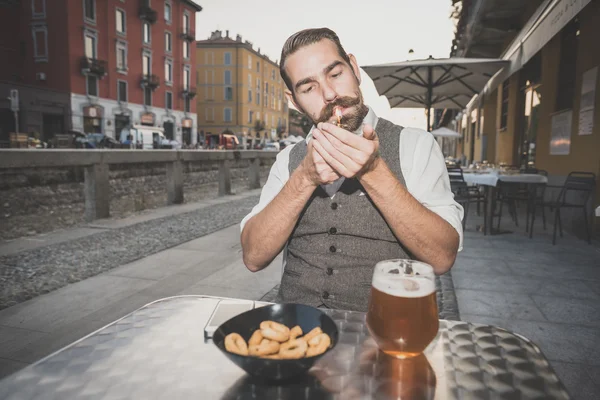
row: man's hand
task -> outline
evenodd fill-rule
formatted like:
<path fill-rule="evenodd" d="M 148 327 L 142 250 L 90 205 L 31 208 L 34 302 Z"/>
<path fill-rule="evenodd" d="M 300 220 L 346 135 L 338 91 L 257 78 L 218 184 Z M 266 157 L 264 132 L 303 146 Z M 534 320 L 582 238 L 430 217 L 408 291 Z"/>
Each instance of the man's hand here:
<path fill-rule="evenodd" d="M 379 141 L 376 133 L 370 125 L 365 125 L 363 131 L 363 137 L 358 136 L 335 125 L 328 123 L 319 123 L 318 128 L 313 131 L 315 153 L 318 153 L 326 163 L 332 167 L 338 174 L 348 178 L 359 177 L 374 169 L 380 160 L 379 155 Z"/>
<path fill-rule="evenodd" d="M 302 166 L 310 182 L 315 186 L 331 183 L 340 178 L 340 176 L 323 158 L 313 147 L 315 140 L 311 140 L 308 144 L 307 149 L 307 153 L 302 163 Z M 313 139 L 315 134 L 324 135 L 317 129 L 313 129 Z"/>

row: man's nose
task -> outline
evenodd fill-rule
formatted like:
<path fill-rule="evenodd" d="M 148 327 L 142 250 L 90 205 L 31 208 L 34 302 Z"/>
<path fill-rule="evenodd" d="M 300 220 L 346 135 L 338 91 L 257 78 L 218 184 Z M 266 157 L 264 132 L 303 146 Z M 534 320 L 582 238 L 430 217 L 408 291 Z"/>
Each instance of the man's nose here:
<path fill-rule="evenodd" d="M 322 86 L 323 90 L 323 96 L 324 100 L 326 103 L 330 103 L 334 101 L 338 96 L 336 91 L 333 86 L 329 84 L 326 84 Z"/>

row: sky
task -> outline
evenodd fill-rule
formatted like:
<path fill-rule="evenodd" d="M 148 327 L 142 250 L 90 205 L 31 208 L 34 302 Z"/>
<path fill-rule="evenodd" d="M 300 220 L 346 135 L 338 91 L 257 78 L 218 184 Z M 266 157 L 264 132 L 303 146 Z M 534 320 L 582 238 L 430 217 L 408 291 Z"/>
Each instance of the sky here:
<path fill-rule="evenodd" d="M 451 0 L 346 0 L 342 1 L 318 0 L 289 1 L 285 0 L 193 0 L 204 9 L 196 15 L 196 40 L 205 40 L 214 30 L 229 31 L 229 36 L 233 38 L 239 33 L 243 39 L 251 42 L 272 60 L 279 59 L 282 47 L 286 39 L 295 32 L 307 28 L 328 27 L 337 33 L 346 51 L 356 56 L 359 66 L 426 58 L 431 55 L 435 58 L 445 58 L 449 56 L 454 27 L 450 18 Z M 390 109 L 388 100 L 378 94 L 371 79 L 361 70 L 362 80 L 361 88 L 367 104 L 372 107 L 377 115 L 404 126 L 426 128 L 425 109 Z M 409 54 L 411 48 L 415 53 Z"/>

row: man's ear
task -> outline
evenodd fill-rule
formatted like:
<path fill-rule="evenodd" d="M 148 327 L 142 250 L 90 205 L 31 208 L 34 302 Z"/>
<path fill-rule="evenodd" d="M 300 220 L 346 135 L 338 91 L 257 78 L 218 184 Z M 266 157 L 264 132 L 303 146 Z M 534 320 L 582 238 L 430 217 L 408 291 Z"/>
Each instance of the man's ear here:
<path fill-rule="evenodd" d="M 285 89 L 285 94 L 288 99 L 294 106 L 297 110 L 301 110 L 301 109 L 296 102 L 292 92 L 287 89 Z"/>
<path fill-rule="evenodd" d="M 348 54 L 348 56 L 350 60 L 350 64 L 358 81 L 359 85 L 361 84 L 361 78 L 360 69 L 356 60 L 356 59 L 353 54 Z"/>

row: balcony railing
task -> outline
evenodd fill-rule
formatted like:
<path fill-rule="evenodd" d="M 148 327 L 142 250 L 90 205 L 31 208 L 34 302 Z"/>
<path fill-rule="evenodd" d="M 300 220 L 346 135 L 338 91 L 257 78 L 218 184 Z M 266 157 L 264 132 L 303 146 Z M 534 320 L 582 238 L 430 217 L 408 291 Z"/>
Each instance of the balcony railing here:
<path fill-rule="evenodd" d="M 160 80 L 159 82 L 159 77 L 156 75 L 142 75 L 141 82 L 142 87 L 147 87 L 153 90 L 157 88 L 159 86 Z"/>
<path fill-rule="evenodd" d="M 181 39 L 191 42 L 195 40 L 195 33 L 193 30 L 189 29 L 185 30 L 180 34 Z"/>
<path fill-rule="evenodd" d="M 88 75 L 95 75 L 101 77 L 105 75 L 107 70 L 107 65 L 106 61 L 93 58 L 89 58 L 85 56 L 81 58 L 81 69 L 83 74 Z"/>
<path fill-rule="evenodd" d="M 153 9 L 150 5 L 148 0 L 141 0 L 140 6 L 139 9 L 139 17 L 143 20 L 149 22 L 150 24 L 154 24 L 157 20 L 157 15 L 158 17 L 157 11 Z"/>
<path fill-rule="evenodd" d="M 195 88 L 187 88 L 182 91 L 182 96 L 185 98 L 193 98 L 195 97 L 197 93 Z"/>

